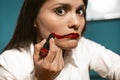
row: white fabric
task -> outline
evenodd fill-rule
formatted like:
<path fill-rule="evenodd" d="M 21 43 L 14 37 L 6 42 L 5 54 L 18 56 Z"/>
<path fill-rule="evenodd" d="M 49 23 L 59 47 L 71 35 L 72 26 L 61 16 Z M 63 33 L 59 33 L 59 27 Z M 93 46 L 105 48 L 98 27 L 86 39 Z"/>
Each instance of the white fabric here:
<path fill-rule="evenodd" d="M 89 75 L 89 70 L 93 70 L 97 72 L 103 77 L 108 78 L 111 80 L 120 80 L 120 56 L 119 56 L 111 51 L 106 49 L 102 46 L 98 44 L 83 37 L 82 37 L 79 42 L 77 47 L 76 48 L 71 50 L 69 54 L 65 60 L 65 65 L 63 69 L 59 75 L 55 80 L 90 80 Z M 33 59 L 33 54 L 34 48 L 32 43 L 30 50 L 31 49 L 30 51 L 25 51 L 24 48 L 21 52 L 15 49 L 8 50 L 3 52 L 0 56 L 0 80 L 33 80 L 34 74 L 32 74 L 33 70 L 34 70 Z"/>

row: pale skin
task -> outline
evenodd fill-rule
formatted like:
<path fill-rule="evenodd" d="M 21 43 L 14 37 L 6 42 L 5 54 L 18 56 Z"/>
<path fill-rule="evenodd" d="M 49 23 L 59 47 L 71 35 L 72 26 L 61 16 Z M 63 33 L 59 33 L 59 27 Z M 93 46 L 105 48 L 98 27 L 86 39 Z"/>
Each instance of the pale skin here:
<path fill-rule="evenodd" d="M 76 47 L 81 36 L 81 35 L 83 29 L 85 24 L 84 14 L 85 6 L 83 2 L 83 0 L 47 0 L 40 9 L 37 17 L 34 23 L 35 26 L 38 31 L 37 40 L 38 43 L 35 45 L 34 56 L 35 74 L 36 74 L 35 79 L 36 80 L 54 80 L 55 76 L 56 78 L 57 76 L 64 67 L 65 63 L 64 65 L 63 49 L 66 52 L 70 50 L 71 49 Z M 46 41 L 46 39 L 51 32 L 54 32 L 58 34 L 63 35 L 71 33 L 78 33 L 80 36 L 79 38 L 75 39 L 68 38 L 60 39 L 56 39 L 51 38 L 49 42 L 50 44 L 50 49 L 47 56 L 41 60 L 39 54 L 40 50 L 43 46 Z M 45 40 L 40 41 L 40 36 Z"/>

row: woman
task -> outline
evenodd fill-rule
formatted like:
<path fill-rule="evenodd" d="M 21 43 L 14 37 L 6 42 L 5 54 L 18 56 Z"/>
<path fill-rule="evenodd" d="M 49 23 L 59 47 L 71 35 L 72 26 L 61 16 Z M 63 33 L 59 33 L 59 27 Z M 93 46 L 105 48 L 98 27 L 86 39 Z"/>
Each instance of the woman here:
<path fill-rule="evenodd" d="M 85 38 L 82 35 L 84 31 L 86 22 L 85 17 L 85 13 L 87 4 L 87 0 L 29 0 L 25 0 L 19 16 L 19 17 L 15 32 L 12 39 L 3 52 L 0 56 L 0 79 L 3 80 L 89 80 L 89 70 L 94 70 L 99 73 L 102 77 L 107 78 L 114 80 L 120 80 L 120 62 L 116 62 L 120 60 L 120 57 L 111 51 L 106 49 L 100 45 Z M 46 42 L 50 43 L 49 44 L 49 50 L 46 56 L 44 57 L 41 56 L 42 53 L 41 50 Z M 54 33 L 55 37 L 56 38 L 50 38 L 50 40 L 46 41 L 47 37 L 52 33 Z M 62 38 L 58 38 L 61 37 L 62 35 Z"/>

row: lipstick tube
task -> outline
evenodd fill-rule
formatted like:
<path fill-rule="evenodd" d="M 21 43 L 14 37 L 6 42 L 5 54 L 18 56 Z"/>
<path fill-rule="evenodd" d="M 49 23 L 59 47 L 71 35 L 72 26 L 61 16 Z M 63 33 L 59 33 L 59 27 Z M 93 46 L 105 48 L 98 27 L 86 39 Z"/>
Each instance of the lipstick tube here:
<path fill-rule="evenodd" d="M 55 36 L 51 33 L 47 39 L 46 43 L 44 45 L 41 49 L 39 54 L 41 58 L 43 58 L 47 56 L 49 49 L 49 42 L 50 38 L 55 38 Z"/>

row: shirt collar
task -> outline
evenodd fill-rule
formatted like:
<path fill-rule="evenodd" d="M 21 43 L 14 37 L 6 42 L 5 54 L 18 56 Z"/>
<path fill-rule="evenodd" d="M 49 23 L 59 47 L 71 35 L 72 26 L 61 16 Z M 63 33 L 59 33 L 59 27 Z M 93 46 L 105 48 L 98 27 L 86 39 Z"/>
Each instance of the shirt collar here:
<path fill-rule="evenodd" d="M 78 60 L 76 52 L 76 48 L 72 49 L 71 51 L 68 51 L 70 52 L 66 54 L 68 54 L 67 57 L 67 63 L 69 63 L 76 67 L 78 67 Z"/>

